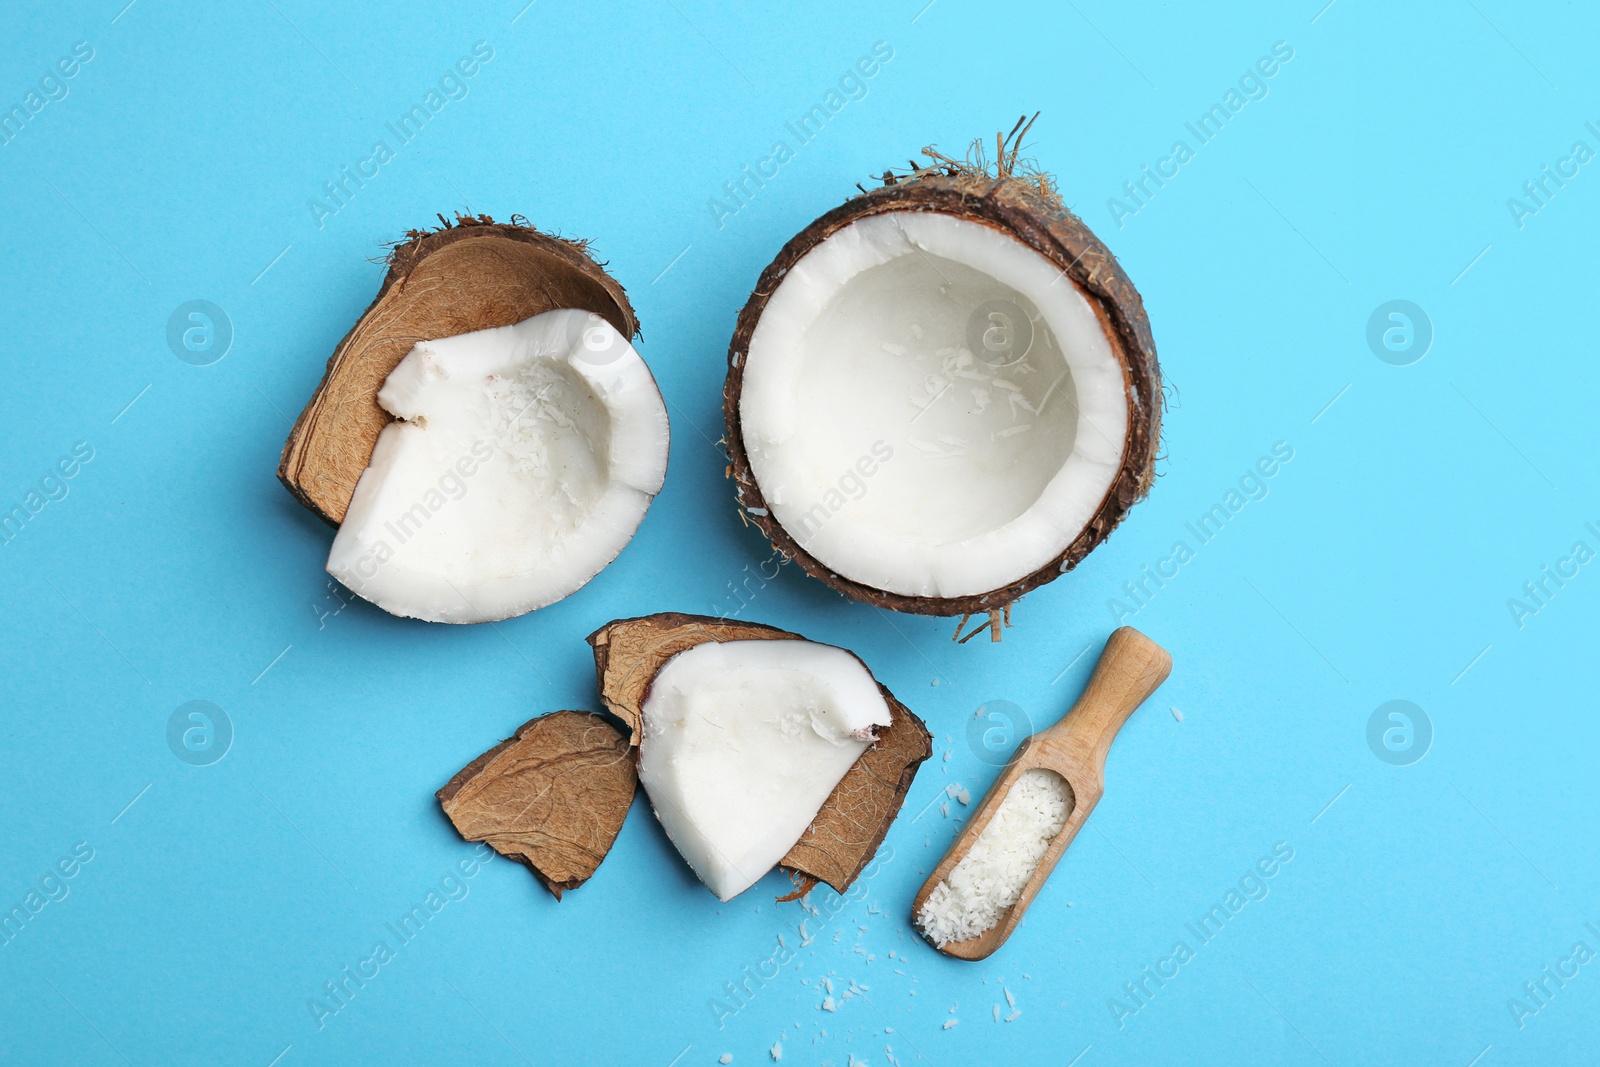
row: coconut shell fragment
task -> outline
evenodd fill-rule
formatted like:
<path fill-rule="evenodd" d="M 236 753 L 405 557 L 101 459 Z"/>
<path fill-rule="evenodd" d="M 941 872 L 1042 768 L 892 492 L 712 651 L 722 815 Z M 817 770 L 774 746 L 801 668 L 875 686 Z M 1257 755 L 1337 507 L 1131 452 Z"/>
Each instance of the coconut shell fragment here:
<path fill-rule="evenodd" d="M 546 234 L 519 223 L 497 223 L 486 216 L 458 216 L 453 224 L 441 218 L 444 227 L 434 232 L 412 231 L 389 252 L 387 273 L 375 299 L 335 349 L 322 380 L 288 436 L 278 471 L 279 479 L 299 501 L 335 527 L 342 522 L 360 476 L 367 467 L 380 432 L 392 419 L 377 403 L 377 393 L 395 366 L 418 343 L 516 323 L 554 309 L 579 309 L 601 315 L 626 339 L 638 335 L 638 323 L 623 289 L 588 252 L 586 244 Z"/>
<path fill-rule="evenodd" d="M 795 874 L 798 887 L 823 882 L 839 892 L 845 892 L 870 861 L 900 809 L 920 764 L 931 755 L 931 738 L 923 722 L 880 683 L 878 687 L 891 711 L 892 721 L 837 784 L 807 830 L 782 859 L 780 864 Z M 630 729 L 633 746 L 641 740 L 644 702 L 656 675 L 671 657 L 705 642 L 748 640 L 805 640 L 799 635 L 760 624 L 679 613 L 663 613 L 609 623 L 588 637 L 594 649 L 598 687 L 606 707 Z"/>
<path fill-rule="evenodd" d="M 487 843 L 499 853 L 529 867 L 557 899 L 592 876 L 614 843 L 629 809 L 637 784 L 635 757 L 626 737 L 602 717 L 587 712 L 561 711 L 525 722 L 514 735 L 475 759 L 436 793 L 445 813 L 465 840 Z"/>

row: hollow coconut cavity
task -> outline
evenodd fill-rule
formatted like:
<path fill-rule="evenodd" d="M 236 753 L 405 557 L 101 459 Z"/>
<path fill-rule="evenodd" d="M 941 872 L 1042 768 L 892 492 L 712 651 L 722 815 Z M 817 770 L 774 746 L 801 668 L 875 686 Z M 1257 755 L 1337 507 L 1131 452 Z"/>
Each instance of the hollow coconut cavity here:
<path fill-rule="evenodd" d="M 825 214 L 795 237 L 764 272 L 736 327 L 724 397 L 733 474 L 744 513 L 805 570 L 848 596 L 900 610 L 931 614 L 996 613 L 1021 595 L 1069 570 L 1110 532 L 1151 483 L 1159 431 L 1161 377 L 1141 299 L 1108 250 L 1062 203 L 1048 177 L 1018 169 L 1019 128 L 1001 147 L 997 165 L 956 161 L 927 150 L 935 165 L 884 178 L 885 184 Z"/>
<path fill-rule="evenodd" d="M 456 225 L 433 234 L 416 234 L 395 249 L 381 294 L 336 351 L 326 375 L 287 443 L 279 475 L 300 500 L 339 526 L 326 568 L 349 588 L 393 614 L 452 623 L 492 621 L 518 615 L 569 595 L 593 578 L 628 543 L 664 478 L 669 434 L 664 405 L 651 374 L 627 339 L 636 326 L 621 290 L 578 244 L 482 219 L 459 219 Z"/>

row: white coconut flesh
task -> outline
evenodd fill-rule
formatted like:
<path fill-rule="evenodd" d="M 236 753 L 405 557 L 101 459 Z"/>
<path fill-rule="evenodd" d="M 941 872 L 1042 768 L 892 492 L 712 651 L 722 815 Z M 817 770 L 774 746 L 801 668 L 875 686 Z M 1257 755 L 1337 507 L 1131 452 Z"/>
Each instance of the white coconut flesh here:
<path fill-rule="evenodd" d="M 469 623 L 506 619 L 562 599 L 588 582 L 627 545 L 663 481 L 668 453 L 668 422 L 662 398 L 647 367 L 628 342 L 598 314 L 558 309 L 515 324 L 417 344 L 398 364 L 377 395 L 379 404 L 398 419 L 383 428 L 333 544 L 326 569 L 352 590 L 393 614 L 440 622 Z"/>
<path fill-rule="evenodd" d="M 1003 230 L 936 212 L 896 212 L 860 219 L 829 236 L 796 263 L 769 299 L 749 342 L 739 407 L 741 429 L 751 468 L 771 513 L 811 556 L 845 578 L 892 593 L 922 597 L 972 596 L 1005 587 L 1045 566 L 1074 540 L 1099 509 L 1121 465 L 1130 411 L 1124 374 L 1100 318 L 1084 293 L 1045 257 Z"/>
<path fill-rule="evenodd" d="M 839 648 L 801 640 L 742 640 L 705 643 L 675 655 L 659 671 L 643 704 L 643 735 L 639 750 L 639 778 L 664 829 L 694 871 L 719 899 L 727 901 L 751 886 L 776 865 L 807 829 L 837 783 L 870 745 L 876 729 L 890 725 L 891 711 L 869 672 L 853 655 Z"/>

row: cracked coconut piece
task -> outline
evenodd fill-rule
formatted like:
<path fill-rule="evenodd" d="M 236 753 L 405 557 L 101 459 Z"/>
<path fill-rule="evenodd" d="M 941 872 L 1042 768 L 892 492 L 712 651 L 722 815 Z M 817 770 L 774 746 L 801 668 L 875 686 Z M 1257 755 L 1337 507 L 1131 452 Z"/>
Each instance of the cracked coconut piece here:
<path fill-rule="evenodd" d="M 860 666 L 888 712 L 888 726 L 874 730 L 876 737 L 838 779 L 808 825 L 776 862 L 794 874 L 800 893 L 821 880 L 840 892 L 847 890 L 872 857 L 901 806 L 919 764 L 931 754 L 931 738 L 922 722 Z M 592 635 L 599 689 L 608 708 L 626 724 L 634 744 L 647 743 L 652 684 L 675 656 L 709 643 L 722 643 L 724 647 L 755 641 L 805 641 L 801 636 L 763 625 L 673 613 L 612 622 Z M 859 661 L 846 651 L 806 643 L 812 646 Z"/>

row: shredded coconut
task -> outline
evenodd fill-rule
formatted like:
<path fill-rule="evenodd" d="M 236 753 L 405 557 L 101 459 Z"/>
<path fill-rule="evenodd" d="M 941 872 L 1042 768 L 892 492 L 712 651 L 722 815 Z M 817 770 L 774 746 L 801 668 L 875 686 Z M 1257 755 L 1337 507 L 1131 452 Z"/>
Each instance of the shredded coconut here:
<path fill-rule="evenodd" d="M 930 893 L 917 917 L 918 924 L 937 946 L 970 939 L 994 927 L 1016 901 L 1071 812 L 1070 790 L 1058 773 L 1037 768 L 1021 774 L 961 863 Z"/>

